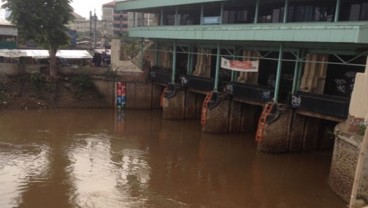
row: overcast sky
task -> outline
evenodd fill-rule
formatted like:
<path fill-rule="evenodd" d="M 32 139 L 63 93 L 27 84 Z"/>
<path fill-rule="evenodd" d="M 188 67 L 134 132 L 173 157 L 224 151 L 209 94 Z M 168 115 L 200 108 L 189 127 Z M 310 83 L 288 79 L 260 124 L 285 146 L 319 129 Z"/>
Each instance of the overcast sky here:
<path fill-rule="evenodd" d="M 89 13 L 90 11 L 94 12 L 96 9 L 96 13 L 100 20 L 102 12 L 102 5 L 109 2 L 111 2 L 114 0 L 72 0 L 71 5 L 76 13 L 86 18 L 89 18 Z M 0 11 L 0 19 L 3 19 L 4 13 L 4 11 Z M 0 1 L 0 7 L 2 3 L 2 1 L 1 0 Z"/>
<path fill-rule="evenodd" d="M 114 0 L 72 0 L 71 6 L 74 8 L 75 13 L 76 13 L 86 18 L 89 18 L 89 12 L 92 11 L 92 12 L 96 11 L 96 13 L 100 20 L 102 12 L 102 5 L 109 2 L 111 2 Z"/>

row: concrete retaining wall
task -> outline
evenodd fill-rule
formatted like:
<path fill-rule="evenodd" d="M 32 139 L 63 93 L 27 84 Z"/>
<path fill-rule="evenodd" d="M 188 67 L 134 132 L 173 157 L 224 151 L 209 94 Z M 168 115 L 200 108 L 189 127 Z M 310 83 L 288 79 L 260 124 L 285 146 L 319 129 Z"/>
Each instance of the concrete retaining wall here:
<path fill-rule="evenodd" d="M 329 182 L 332 189 L 341 197 L 347 202 L 349 202 L 354 180 L 355 172 L 361 144 L 363 136 L 355 135 L 348 132 L 347 127 L 345 123 L 342 123 L 336 126 L 335 131 L 336 138 L 335 139 L 335 144 L 331 166 L 330 173 Z M 358 192 L 358 199 L 364 200 L 367 204 L 368 200 L 368 157 L 366 154 L 363 170 L 363 175 Z"/>

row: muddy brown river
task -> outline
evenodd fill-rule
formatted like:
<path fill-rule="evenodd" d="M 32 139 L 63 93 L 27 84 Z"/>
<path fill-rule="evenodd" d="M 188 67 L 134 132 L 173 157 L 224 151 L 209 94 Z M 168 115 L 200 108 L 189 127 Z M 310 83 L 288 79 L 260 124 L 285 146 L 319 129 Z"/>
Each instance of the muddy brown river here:
<path fill-rule="evenodd" d="M 29 111 L 0 111 L 0 208 L 11 208 L 15 207 L 30 208 L 144 208 L 170 208 L 181 207 L 208 208 L 212 207 L 227 208 L 343 208 L 347 205 L 329 189 L 328 176 L 332 152 L 316 152 L 297 154 L 270 155 L 257 152 L 253 135 L 214 135 L 201 133 L 200 121 L 171 121 L 161 120 L 161 111 L 137 111 L 129 110 L 118 115 L 114 110 L 82 109 L 72 110 L 59 110 Z"/>

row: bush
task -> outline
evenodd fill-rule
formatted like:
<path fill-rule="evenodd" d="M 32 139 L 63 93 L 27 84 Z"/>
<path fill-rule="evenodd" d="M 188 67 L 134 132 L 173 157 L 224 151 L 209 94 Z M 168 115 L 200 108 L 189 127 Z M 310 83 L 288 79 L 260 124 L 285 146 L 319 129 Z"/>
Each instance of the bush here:
<path fill-rule="evenodd" d="M 34 73 L 32 74 L 31 75 L 31 83 L 32 89 L 38 91 L 40 90 L 42 85 L 44 82 L 44 80 L 41 74 L 39 73 Z"/>
<path fill-rule="evenodd" d="M 76 85 L 82 88 L 83 89 L 89 89 L 93 87 L 93 82 L 91 80 L 90 76 L 86 75 L 78 75 L 80 76 L 73 77 L 71 81 L 73 85 Z"/>

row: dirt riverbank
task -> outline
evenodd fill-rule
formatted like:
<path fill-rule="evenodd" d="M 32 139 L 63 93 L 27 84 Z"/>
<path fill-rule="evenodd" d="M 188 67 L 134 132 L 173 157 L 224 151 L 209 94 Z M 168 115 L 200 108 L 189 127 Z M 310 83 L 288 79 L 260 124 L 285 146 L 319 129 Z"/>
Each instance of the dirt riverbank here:
<path fill-rule="evenodd" d="M 90 76 L 86 75 L 60 76 L 57 78 L 51 79 L 47 76 L 37 73 L 33 74 L 29 74 L 16 76 L 10 76 L 0 75 L 0 109 L 36 109 L 59 108 L 101 108 L 110 107 L 102 95 L 97 90 L 93 84 Z"/>

